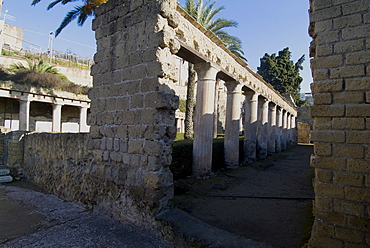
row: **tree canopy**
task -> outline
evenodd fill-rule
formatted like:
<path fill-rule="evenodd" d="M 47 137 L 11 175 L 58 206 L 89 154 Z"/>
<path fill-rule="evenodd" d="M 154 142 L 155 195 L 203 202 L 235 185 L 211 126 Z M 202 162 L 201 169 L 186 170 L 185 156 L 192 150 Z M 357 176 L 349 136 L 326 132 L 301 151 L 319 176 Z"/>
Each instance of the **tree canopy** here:
<path fill-rule="evenodd" d="M 295 101 L 298 107 L 299 106 L 305 105 L 306 102 L 300 99 L 299 90 L 300 92 L 300 86 L 303 80 L 304 79 L 300 76 L 300 72 L 303 68 L 302 64 L 305 59 L 305 55 L 301 56 L 295 64 L 291 59 L 291 52 L 288 47 L 287 47 L 280 51 L 279 50 L 278 55 L 274 53 L 270 55 L 267 52 L 260 60 L 260 67 L 257 68 L 257 72 L 261 75 L 266 82 L 270 84 L 278 91 L 282 94 L 290 94 Z"/>

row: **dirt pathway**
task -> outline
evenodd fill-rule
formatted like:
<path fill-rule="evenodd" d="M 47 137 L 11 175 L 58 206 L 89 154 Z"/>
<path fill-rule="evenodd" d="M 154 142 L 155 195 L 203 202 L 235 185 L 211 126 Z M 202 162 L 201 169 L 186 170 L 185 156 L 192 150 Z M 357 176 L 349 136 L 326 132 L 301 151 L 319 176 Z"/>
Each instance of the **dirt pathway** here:
<path fill-rule="evenodd" d="M 224 230 L 258 241 L 262 241 L 277 247 L 301 247 L 309 236 L 312 218 L 312 201 L 314 197 L 312 182 L 314 170 L 308 163 L 313 150 L 313 145 L 299 145 L 286 151 L 270 157 L 265 160 L 234 170 L 227 170 L 216 177 L 208 180 L 194 180 L 190 179 L 176 183 L 180 186 L 181 194 L 177 193 L 174 199 L 174 205 L 207 223 Z"/>

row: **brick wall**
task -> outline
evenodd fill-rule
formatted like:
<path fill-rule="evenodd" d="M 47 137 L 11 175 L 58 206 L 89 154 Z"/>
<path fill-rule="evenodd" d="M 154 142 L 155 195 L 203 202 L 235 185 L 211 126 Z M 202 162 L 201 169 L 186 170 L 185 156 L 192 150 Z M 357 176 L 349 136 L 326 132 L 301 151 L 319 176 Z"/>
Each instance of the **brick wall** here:
<path fill-rule="evenodd" d="M 314 119 L 314 129 L 311 136 L 315 149 L 310 164 L 315 167 L 315 174 L 314 185 L 316 197 L 314 207 L 315 220 L 309 247 L 370 247 L 370 119 L 370 0 L 311 0 L 310 19 L 310 34 L 313 39 L 311 46 L 311 65 L 315 82 L 311 86 L 315 101 L 311 113 Z"/>

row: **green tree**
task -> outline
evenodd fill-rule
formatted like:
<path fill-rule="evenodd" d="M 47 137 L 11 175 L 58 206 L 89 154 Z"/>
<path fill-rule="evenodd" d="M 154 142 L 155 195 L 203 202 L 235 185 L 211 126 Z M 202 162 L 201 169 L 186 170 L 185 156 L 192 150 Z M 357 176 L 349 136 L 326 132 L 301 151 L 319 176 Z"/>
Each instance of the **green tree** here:
<path fill-rule="evenodd" d="M 298 106 L 305 105 L 306 101 L 301 100 L 299 94 L 301 84 L 304 79 L 300 76 L 300 72 L 303 68 L 302 64 L 305 59 L 305 55 L 301 56 L 295 64 L 291 59 L 291 53 L 288 47 L 278 52 L 278 55 L 274 54 L 269 55 L 267 52 L 260 60 L 260 67 L 257 68 L 257 72 L 261 75 L 266 82 L 270 84 L 278 91 L 282 94 L 290 94 Z"/>

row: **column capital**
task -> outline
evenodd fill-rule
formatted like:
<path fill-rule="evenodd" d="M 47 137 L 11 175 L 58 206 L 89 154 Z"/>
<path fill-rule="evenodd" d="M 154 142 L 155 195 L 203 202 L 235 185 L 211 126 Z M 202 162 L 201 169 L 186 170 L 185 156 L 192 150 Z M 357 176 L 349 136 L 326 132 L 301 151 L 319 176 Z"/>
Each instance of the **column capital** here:
<path fill-rule="evenodd" d="M 277 109 L 277 105 L 273 102 L 272 101 L 273 105 L 270 106 L 271 111 L 276 111 Z"/>
<path fill-rule="evenodd" d="M 198 77 L 198 80 L 216 80 L 216 76 L 219 71 L 219 70 L 213 63 L 209 62 L 203 62 L 205 63 L 200 63 L 194 64 L 194 68 L 197 73 Z"/>
<path fill-rule="evenodd" d="M 252 91 L 244 91 L 243 93 L 246 97 L 249 100 L 254 102 L 259 100 L 258 99 L 258 98 L 260 94 L 256 92 Z"/>
<path fill-rule="evenodd" d="M 225 85 L 227 89 L 227 93 L 230 94 L 241 93 L 241 89 L 243 85 L 236 81 L 227 81 L 226 80 Z"/>

